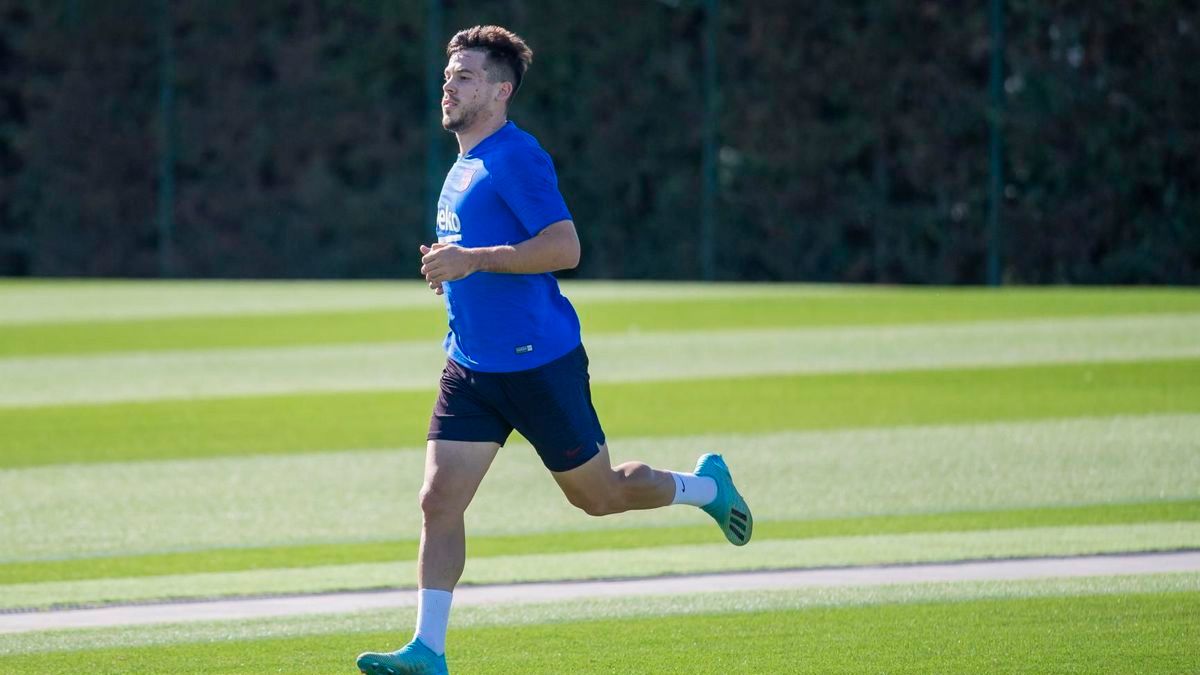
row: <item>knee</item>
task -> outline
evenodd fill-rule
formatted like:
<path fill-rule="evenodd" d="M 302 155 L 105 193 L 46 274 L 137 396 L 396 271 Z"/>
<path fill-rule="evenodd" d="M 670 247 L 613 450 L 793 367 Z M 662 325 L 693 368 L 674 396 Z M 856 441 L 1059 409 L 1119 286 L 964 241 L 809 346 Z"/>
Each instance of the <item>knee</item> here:
<path fill-rule="evenodd" d="M 461 517 L 465 508 L 459 506 L 455 497 L 444 488 L 426 481 L 419 494 L 419 504 L 423 517 L 427 520 L 435 520 L 450 517 Z"/>
<path fill-rule="evenodd" d="M 620 510 L 615 508 L 610 501 L 599 500 L 585 502 L 583 505 L 576 505 L 589 516 L 600 517 L 616 513 Z"/>
<path fill-rule="evenodd" d="M 568 496 L 569 502 L 590 516 L 598 517 L 612 514 L 618 511 L 614 507 L 614 502 L 604 492 L 596 491 L 585 493 L 575 493 Z"/>
<path fill-rule="evenodd" d="M 568 498 L 573 505 L 591 516 L 598 517 L 620 513 L 627 510 L 626 503 L 624 482 L 621 475 L 617 472 L 612 472 L 610 481 L 598 481 L 583 490 L 572 493 Z"/>

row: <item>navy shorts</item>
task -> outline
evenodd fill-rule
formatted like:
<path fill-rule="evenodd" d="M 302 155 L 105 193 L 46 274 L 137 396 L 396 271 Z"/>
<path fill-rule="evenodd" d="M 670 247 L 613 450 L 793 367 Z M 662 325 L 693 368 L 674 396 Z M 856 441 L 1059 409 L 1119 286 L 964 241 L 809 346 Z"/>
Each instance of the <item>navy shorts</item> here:
<path fill-rule="evenodd" d="M 543 366 L 523 371 L 500 373 L 472 371 L 450 358 L 442 374 L 438 398 L 430 422 L 427 439 L 505 443 L 514 428 L 535 447 L 544 465 L 551 471 L 560 472 L 577 468 L 598 454 L 598 444 L 605 444 L 604 434 L 591 400 L 587 356 L 581 344 L 575 350 Z"/>

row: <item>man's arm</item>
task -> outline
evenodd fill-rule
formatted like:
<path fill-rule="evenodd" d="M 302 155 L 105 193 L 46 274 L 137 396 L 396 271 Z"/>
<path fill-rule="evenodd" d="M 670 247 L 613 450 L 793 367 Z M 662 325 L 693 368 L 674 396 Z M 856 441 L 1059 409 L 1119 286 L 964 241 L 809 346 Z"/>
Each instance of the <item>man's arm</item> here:
<path fill-rule="evenodd" d="M 547 226 L 535 236 L 519 244 L 476 248 L 465 248 L 451 244 L 434 244 L 430 247 L 421 246 L 422 258 L 421 271 L 432 289 L 440 295 L 442 282 L 459 280 L 477 271 L 516 274 L 538 274 L 577 267 L 580 257 L 580 246 L 575 226 L 571 220 L 562 220 Z"/>

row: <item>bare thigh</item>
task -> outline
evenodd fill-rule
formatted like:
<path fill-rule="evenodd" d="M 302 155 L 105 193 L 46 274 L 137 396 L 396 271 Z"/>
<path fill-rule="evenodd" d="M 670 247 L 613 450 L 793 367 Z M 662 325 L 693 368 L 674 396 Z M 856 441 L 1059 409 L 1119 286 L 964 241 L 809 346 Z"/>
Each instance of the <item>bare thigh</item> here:
<path fill-rule="evenodd" d="M 613 467 L 607 446 L 598 443 L 598 454 L 581 466 L 564 472 L 551 472 L 569 502 L 591 515 L 598 516 L 619 513 L 626 511 L 658 508 L 670 504 L 674 495 L 674 481 L 668 472 L 660 471 L 642 462 L 632 461 Z"/>
<path fill-rule="evenodd" d="M 476 442 L 441 440 L 432 440 L 427 442 L 424 484 L 421 496 L 422 509 L 428 517 L 431 513 L 460 514 L 467 508 L 498 452 L 500 445 L 494 442 Z"/>
<path fill-rule="evenodd" d="M 592 505 L 605 499 L 610 492 L 616 488 L 616 476 L 612 469 L 610 456 L 606 444 L 599 444 L 599 453 L 581 466 L 566 472 L 550 472 L 570 503 L 586 510 Z"/>

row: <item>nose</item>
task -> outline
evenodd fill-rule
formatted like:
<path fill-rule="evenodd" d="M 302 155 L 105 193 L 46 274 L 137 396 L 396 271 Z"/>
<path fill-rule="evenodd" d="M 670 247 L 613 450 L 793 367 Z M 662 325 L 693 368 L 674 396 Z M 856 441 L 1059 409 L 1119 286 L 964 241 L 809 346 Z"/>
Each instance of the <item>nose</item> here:
<path fill-rule="evenodd" d="M 448 93 L 452 94 L 454 91 L 454 89 L 451 81 L 446 81 L 443 85 L 442 89 L 444 93 Z"/>

